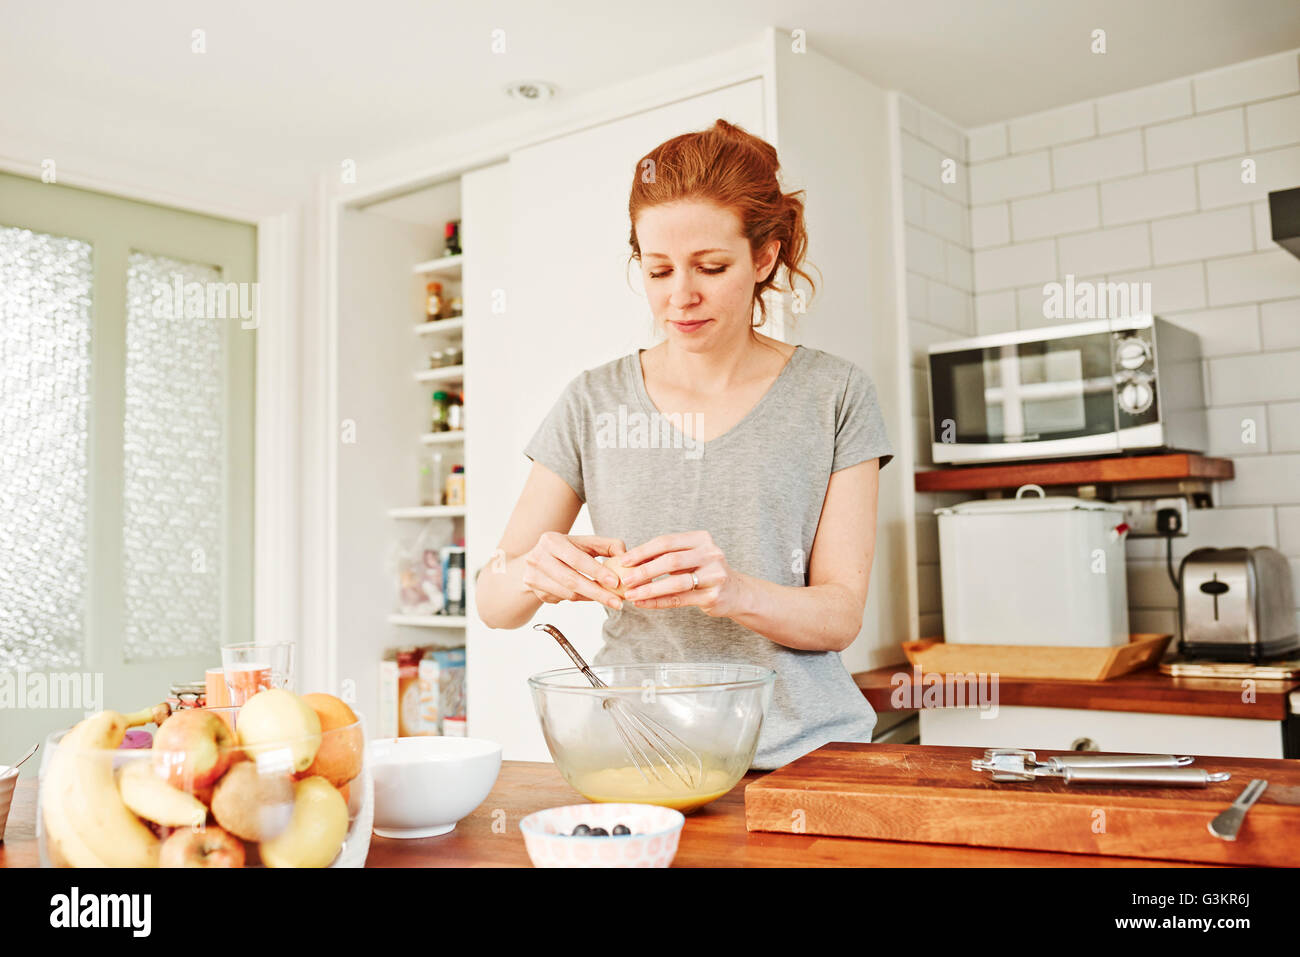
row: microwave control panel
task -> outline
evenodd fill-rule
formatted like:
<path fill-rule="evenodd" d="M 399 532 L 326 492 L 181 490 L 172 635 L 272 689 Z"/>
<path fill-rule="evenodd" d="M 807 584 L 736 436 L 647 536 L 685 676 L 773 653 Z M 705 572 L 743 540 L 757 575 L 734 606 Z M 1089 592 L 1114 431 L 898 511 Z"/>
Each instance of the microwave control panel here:
<path fill-rule="evenodd" d="M 1158 421 L 1157 390 L 1153 337 L 1151 328 L 1114 333 L 1113 338 L 1113 361 L 1117 418 L 1119 428 L 1128 428 Z"/>

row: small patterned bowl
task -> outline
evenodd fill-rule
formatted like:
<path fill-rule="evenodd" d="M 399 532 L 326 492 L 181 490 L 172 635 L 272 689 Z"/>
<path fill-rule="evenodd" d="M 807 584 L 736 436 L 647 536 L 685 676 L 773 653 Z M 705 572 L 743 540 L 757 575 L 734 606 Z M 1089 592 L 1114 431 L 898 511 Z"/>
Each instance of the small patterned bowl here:
<path fill-rule="evenodd" d="M 685 817 L 676 810 L 652 805 L 629 803 L 604 803 L 565 806 L 547 809 L 528 815 L 519 824 L 533 866 L 546 868 L 565 867 L 595 868 L 612 867 L 668 867 L 675 856 Z M 572 836 L 571 831 L 582 823 L 611 831 L 616 824 L 625 824 L 633 834 L 616 836 Z"/>

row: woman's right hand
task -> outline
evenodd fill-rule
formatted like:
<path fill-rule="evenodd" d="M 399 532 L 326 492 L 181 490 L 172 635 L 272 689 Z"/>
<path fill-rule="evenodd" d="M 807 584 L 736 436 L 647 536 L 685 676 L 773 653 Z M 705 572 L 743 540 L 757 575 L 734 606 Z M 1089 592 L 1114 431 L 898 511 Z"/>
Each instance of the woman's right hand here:
<path fill-rule="evenodd" d="M 535 546 L 524 555 L 523 582 L 526 588 L 546 604 L 564 601 L 598 601 L 616 610 L 622 608 L 622 600 L 610 589 L 619 585 L 619 578 L 595 559 L 597 555 L 609 557 L 625 553 L 627 549 L 622 541 L 598 536 L 571 536 L 548 530 L 540 536 Z"/>

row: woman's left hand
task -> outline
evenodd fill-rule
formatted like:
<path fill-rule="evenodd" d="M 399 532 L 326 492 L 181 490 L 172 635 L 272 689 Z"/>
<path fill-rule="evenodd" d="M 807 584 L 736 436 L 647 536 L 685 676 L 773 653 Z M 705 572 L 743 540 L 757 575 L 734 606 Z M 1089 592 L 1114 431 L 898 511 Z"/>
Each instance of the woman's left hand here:
<path fill-rule="evenodd" d="M 743 608 L 743 576 L 731 569 L 721 548 L 714 543 L 709 533 L 703 530 L 658 536 L 629 550 L 617 560 L 630 570 L 624 578 L 625 596 L 639 608 L 669 608 L 696 606 L 712 617 L 730 617 Z M 658 581 L 651 580 L 665 574 L 669 576 Z"/>

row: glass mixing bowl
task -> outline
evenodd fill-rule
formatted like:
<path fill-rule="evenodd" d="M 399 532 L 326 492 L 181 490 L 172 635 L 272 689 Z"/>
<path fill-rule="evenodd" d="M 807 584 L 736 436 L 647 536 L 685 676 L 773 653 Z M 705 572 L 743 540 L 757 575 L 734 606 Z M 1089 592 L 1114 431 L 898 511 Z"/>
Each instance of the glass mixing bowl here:
<path fill-rule="evenodd" d="M 579 668 L 546 671 L 527 680 L 548 747 L 564 779 L 588 800 L 599 803 L 620 802 L 662 805 L 688 814 L 730 791 L 748 770 L 756 750 L 763 718 L 770 705 L 776 676 L 773 670 L 749 664 L 704 662 L 606 665 L 590 668 L 608 687 L 594 688 Z M 669 750 L 680 752 L 683 745 L 700 757 L 702 779 L 690 787 L 673 774 L 671 762 L 637 762 L 620 736 L 615 715 L 635 726 L 637 715 L 665 729 L 681 741 Z"/>

